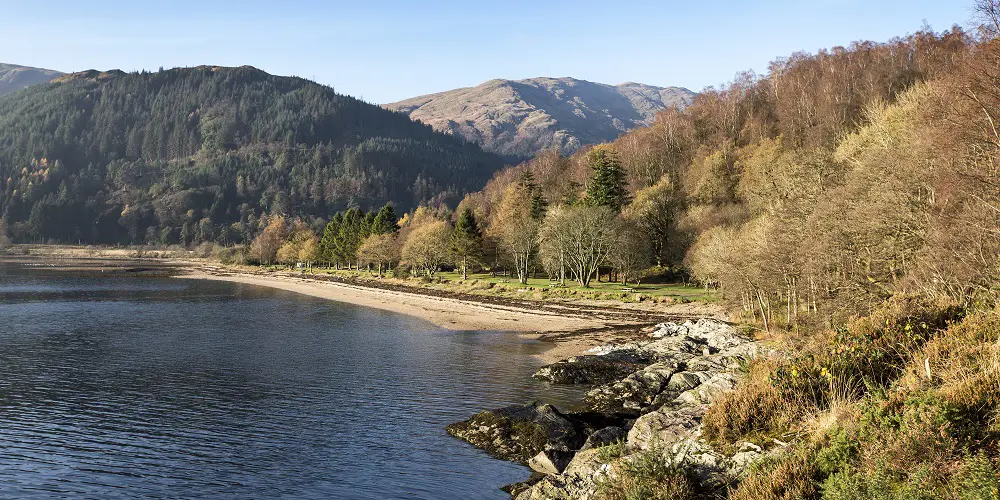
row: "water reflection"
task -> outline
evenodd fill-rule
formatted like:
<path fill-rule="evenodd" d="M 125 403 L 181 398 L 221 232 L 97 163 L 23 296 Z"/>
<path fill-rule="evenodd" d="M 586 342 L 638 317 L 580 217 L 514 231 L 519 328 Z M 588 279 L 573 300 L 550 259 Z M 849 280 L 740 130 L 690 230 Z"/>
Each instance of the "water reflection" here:
<path fill-rule="evenodd" d="M 250 286 L 156 278 L 109 278 L 59 275 L 0 265 L 0 492 L 7 496 L 174 497 L 446 498 L 505 498 L 496 488 L 527 475 L 521 466 L 487 458 L 483 453 L 445 435 L 443 427 L 480 409 L 536 399 L 564 404 L 580 399 L 576 391 L 553 387 L 529 379 L 537 364 L 529 355 L 540 347 L 502 333 L 446 331 L 412 318 Z"/>

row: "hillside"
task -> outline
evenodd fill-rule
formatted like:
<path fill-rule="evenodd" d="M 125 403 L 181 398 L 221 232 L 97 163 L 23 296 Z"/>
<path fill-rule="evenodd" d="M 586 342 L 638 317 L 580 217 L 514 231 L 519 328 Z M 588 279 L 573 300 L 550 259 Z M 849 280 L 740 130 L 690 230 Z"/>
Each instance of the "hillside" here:
<path fill-rule="evenodd" d="M 508 156 L 527 157 L 546 149 L 557 148 L 564 153 L 573 153 L 584 145 L 613 140 L 626 131 L 651 123 L 657 112 L 673 106 L 683 108 L 690 104 L 695 94 L 687 89 L 675 87 L 664 88 L 634 83 L 627 83 L 615 86 L 568 78 L 534 78 L 523 80 L 492 80 L 477 86 L 417 97 L 386 105 L 387 108 L 407 113 L 414 119 L 430 125 L 436 130 L 456 135 L 482 145 L 484 149 Z"/>
<path fill-rule="evenodd" d="M 456 198 L 464 192 L 480 188 L 502 164 L 502 159 L 460 139 L 440 134 L 404 115 L 336 93 L 330 88 L 302 79 L 273 76 L 253 68 L 198 67 L 149 73 L 86 72 L 63 76 L 47 85 L 0 97 L 0 179 L 5 183 L 0 190 L 0 220 L 15 240 L 75 242 L 154 242 L 243 241 L 255 234 L 264 214 L 286 214 L 314 220 L 349 206 L 369 208 L 391 201 L 404 211 L 418 204 Z"/>
<path fill-rule="evenodd" d="M 1000 486 L 1000 171 L 995 167 L 1000 145 L 994 110 L 1000 109 L 1000 38 L 967 33 L 957 26 L 939 34 L 926 29 L 882 43 L 862 41 L 812 54 L 801 52 L 772 62 L 766 75 L 744 73 L 723 88 L 706 90 L 684 111 L 660 113 L 653 125 L 568 158 L 549 153 L 498 174 L 482 192 L 469 195 L 458 208 L 473 214 L 501 243 L 524 276 L 533 251 L 551 279 L 570 273 L 581 285 L 601 268 L 591 260 L 599 248 L 608 248 L 607 277 L 673 274 L 720 292 L 718 297 L 744 329 L 766 342 L 769 353 L 743 364 L 720 352 L 710 354 L 735 369 L 721 386 L 705 381 L 690 395 L 670 388 L 681 375 L 674 368 L 662 376 L 648 366 L 587 392 L 588 412 L 636 412 L 622 443 L 602 452 L 585 449 L 572 456 L 549 454 L 558 443 L 540 443 L 522 454 L 534 467 L 551 456 L 555 472 L 515 498 L 646 498 L 659 491 L 662 498 L 815 499 L 997 498 Z M 470 427 L 488 450 L 510 450 L 488 413 L 475 416 Z M 571 382 L 581 373 L 601 373 L 583 356 L 541 370 Z M 690 324 L 664 336 L 672 346 L 696 341 Z M 686 353 L 686 366 L 699 364 Z"/>
<path fill-rule="evenodd" d="M 16 91 L 35 84 L 46 83 L 63 74 L 57 71 L 0 63 L 0 94 L 4 94 Z"/>

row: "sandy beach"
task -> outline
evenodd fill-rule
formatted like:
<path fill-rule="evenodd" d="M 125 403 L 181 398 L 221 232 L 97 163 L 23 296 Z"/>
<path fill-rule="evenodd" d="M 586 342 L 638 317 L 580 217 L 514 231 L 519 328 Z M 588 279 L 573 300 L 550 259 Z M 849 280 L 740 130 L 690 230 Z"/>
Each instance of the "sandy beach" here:
<path fill-rule="evenodd" d="M 588 318 L 493 304 L 368 287 L 282 275 L 263 275 L 226 272 L 207 272 L 203 269 L 195 269 L 177 276 L 178 278 L 216 280 L 264 286 L 325 299 L 400 313 L 424 319 L 444 328 L 456 330 L 493 330 L 539 333 L 565 332 L 606 327 L 607 323 L 595 318 Z"/>

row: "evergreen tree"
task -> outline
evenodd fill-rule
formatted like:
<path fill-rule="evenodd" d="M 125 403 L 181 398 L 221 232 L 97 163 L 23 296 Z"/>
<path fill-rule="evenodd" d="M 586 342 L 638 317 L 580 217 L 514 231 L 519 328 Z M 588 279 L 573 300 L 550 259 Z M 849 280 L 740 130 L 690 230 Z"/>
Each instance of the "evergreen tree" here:
<path fill-rule="evenodd" d="M 586 204 L 590 206 L 606 206 L 619 213 L 629 200 L 626 177 L 626 173 L 616 152 L 604 147 L 599 147 L 592 150 L 587 157 L 588 163 L 593 171 L 593 175 L 587 187 Z"/>
<path fill-rule="evenodd" d="M 327 262 L 328 266 L 337 261 L 339 261 L 337 251 L 337 243 L 342 217 L 342 213 L 336 213 L 325 228 L 320 243 L 319 251 L 320 259 Z"/>
<path fill-rule="evenodd" d="M 540 187 L 535 181 L 533 173 L 529 170 L 525 170 L 521 172 L 519 181 L 521 185 L 527 188 L 530 194 L 530 202 L 531 206 L 530 211 L 531 217 L 536 220 L 542 220 L 547 212 L 548 206 L 548 202 L 545 198 Z"/>
<path fill-rule="evenodd" d="M 378 212 L 373 221 L 372 234 L 395 234 L 399 232 L 400 228 L 398 225 L 398 218 L 394 209 L 390 203 L 386 203 Z"/>
<path fill-rule="evenodd" d="M 469 263 L 478 261 L 482 257 L 483 249 L 483 236 L 475 217 L 471 209 L 465 208 L 459 217 L 451 237 L 451 250 L 462 270 L 462 280 L 467 279 Z"/>
<path fill-rule="evenodd" d="M 345 212 L 339 231 L 338 248 L 340 257 L 349 265 L 357 259 L 357 251 L 363 238 L 364 215 L 362 211 L 357 208 L 352 208 Z"/>
<path fill-rule="evenodd" d="M 252 222 L 267 213 L 308 220 L 328 216 L 335 207 L 356 206 L 366 209 L 379 207 L 389 201 L 406 210 L 431 199 L 456 203 L 464 191 L 481 188 L 504 160 L 456 137 L 441 134 L 400 114 L 335 93 L 332 89 L 302 79 L 273 76 L 252 68 L 183 68 L 154 73 L 107 72 L 97 79 L 97 73 L 70 76 L 58 85 L 35 86 L 0 100 L 0 213 L 5 214 L 11 240 L 101 243 L 126 243 L 162 239 L 190 244 L 211 239 L 224 242 L 234 224 L 242 224 L 241 241 L 250 241 L 262 229 Z M 212 228 L 199 222 L 208 219 Z"/>

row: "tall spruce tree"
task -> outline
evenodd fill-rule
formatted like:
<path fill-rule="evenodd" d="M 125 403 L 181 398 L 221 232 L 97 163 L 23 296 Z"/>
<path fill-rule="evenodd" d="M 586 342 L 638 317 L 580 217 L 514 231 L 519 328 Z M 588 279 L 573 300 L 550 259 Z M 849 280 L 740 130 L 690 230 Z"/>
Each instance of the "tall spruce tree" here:
<path fill-rule="evenodd" d="M 390 203 L 386 203 L 378 212 L 374 219 L 371 232 L 373 234 L 395 234 L 399 232 L 400 228 L 398 224 L 398 218 L 394 209 Z"/>
<path fill-rule="evenodd" d="M 587 156 L 588 163 L 593 171 L 592 177 L 587 187 L 586 204 L 592 206 L 606 206 L 619 213 L 629 200 L 628 190 L 625 171 L 616 152 L 604 147 L 596 147 Z"/>
<path fill-rule="evenodd" d="M 335 262 L 339 262 L 338 249 L 337 245 L 340 227 L 342 220 L 342 214 L 337 212 L 327 224 L 324 230 L 320 243 L 320 259 L 327 262 L 328 267 Z"/>
<path fill-rule="evenodd" d="M 467 279 L 469 264 L 481 259 L 483 252 L 483 236 L 475 217 L 471 209 L 465 208 L 459 217 L 451 238 L 451 251 L 461 268 L 463 281 Z"/>

